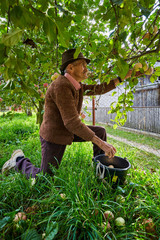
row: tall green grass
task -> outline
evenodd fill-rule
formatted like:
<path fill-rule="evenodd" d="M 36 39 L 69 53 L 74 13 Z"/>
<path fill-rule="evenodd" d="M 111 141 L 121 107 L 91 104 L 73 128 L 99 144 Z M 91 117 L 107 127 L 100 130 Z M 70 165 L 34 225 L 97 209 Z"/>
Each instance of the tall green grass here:
<path fill-rule="evenodd" d="M 152 239 L 159 239 L 160 233 L 160 205 L 159 201 L 160 195 L 160 171 L 156 163 L 154 168 L 152 162 L 157 162 L 153 155 L 149 155 L 137 149 L 129 147 L 122 143 L 117 143 L 109 138 L 109 142 L 116 146 L 118 156 L 127 157 L 133 166 L 129 171 L 124 185 L 113 188 L 105 182 L 97 178 L 95 172 L 95 167 L 92 163 L 92 143 L 74 143 L 66 149 L 62 162 L 58 170 L 53 168 L 54 178 L 48 175 L 38 174 L 35 185 L 32 185 L 32 179 L 27 180 L 22 174 L 11 171 L 8 176 L 0 175 L 0 239 L 47 239 L 45 240 L 54 239 L 60 240 L 83 239 L 89 240 L 96 239 L 115 239 L 119 240 L 128 239 L 133 240 Z M 23 114 L 15 114 L 11 121 L 4 117 L 0 117 L 1 130 L 0 139 L 0 168 L 6 160 L 8 160 L 13 150 L 21 148 L 36 166 L 40 166 L 41 153 L 38 128 L 35 124 L 35 116 L 29 118 Z M 116 218 L 122 216 L 126 221 L 125 227 L 119 229 L 115 224 L 115 220 L 110 221 L 111 227 L 108 231 L 103 225 L 104 220 L 104 211 L 111 210 Z M 154 225 L 154 232 L 147 232 L 143 223 L 144 219 L 148 219 L 152 218 Z M 13 221 L 17 212 L 25 212 L 27 219 L 26 221 L 22 220 L 16 223 Z M 123 201 L 117 199 L 118 194 L 124 196 Z M 4 130 L 7 125 L 7 132 Z M 145 160 L 150 157 L 150 161 Z M 19 142 L 15 141 L 19 138 Z"/>

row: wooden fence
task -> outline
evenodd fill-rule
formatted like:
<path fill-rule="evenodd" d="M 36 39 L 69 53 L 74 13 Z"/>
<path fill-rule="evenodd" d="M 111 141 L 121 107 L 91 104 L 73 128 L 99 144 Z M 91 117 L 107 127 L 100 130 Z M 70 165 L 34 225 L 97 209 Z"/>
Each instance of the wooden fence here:
<path fill-rule="evenodd" d="M 136 129 L 144 131 L 156 133 L 160 134 L 160 106 L 146 107 L 148 106 L 144 107 L 134 107 L 133 106 L 134 110 L 133 112 L 128 112 L 127 115 L 127 121 L 124 126 L 125 127 Z M 111 119 L 114 119 L 116 115 L 117 114 L 108 114 L 108 112 L 110 109 L 111 108 L 98 107 L 95 111 L 95 119 L 96 123 L 104 123 L 108 124 L 109 123 L 113 124 L 113 120 L 112 122 Z M 92 121 L 92 114 L 91 114 L 90 118 L 87 114 L 86 119 L 88 121 Z M 92 109 L 93 108 L 88 108 L 87 111 L 92 113 Z"/>

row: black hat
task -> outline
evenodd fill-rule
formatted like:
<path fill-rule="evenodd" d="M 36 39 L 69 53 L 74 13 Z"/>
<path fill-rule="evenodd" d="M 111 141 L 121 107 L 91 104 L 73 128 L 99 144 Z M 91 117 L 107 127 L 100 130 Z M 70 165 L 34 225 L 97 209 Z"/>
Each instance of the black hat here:
<path fill-rule="evenodd" d="M 87 65 L 90 61 L 89 59 L 85 58 L 81 52 L 79 54 L 77 58 L 74 58 L 74 54 L 76 50 L 77 49 L 70 49 L 66 51 L 62 54 L 62 64 L 60 68 L 60 69 L 62 73 L 67 66 L 69 64 L 75 61 L 80 59 L 84 59 L 87 63 Z"/>

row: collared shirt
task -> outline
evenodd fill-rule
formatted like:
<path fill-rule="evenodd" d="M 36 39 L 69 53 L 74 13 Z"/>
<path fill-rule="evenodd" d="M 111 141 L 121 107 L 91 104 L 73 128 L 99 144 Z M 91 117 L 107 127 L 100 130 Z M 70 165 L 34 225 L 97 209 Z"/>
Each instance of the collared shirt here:
<path fill-rule="evenodd" d="M 81 84 L 80 86 L 79 82 L 76 81 L 69 73 L 65 73 L 64 75 L 72 84 L 75 88 L 77 90 L 79 90 L 81 88 Z"/>

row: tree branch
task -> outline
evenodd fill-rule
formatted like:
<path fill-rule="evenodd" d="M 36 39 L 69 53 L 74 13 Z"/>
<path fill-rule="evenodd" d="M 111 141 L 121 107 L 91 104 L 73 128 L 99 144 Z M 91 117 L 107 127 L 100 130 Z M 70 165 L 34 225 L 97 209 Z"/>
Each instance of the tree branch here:
<path fill-rule="evenodd" d="M 110 0 L 112 6 L 114 11 L 117 25 L 117 34 L 119 37 L 119 25 L 118 16 L 114 5 L 112 1 L 113 0 Z"/>
<path fill-rule="evenodd" d="M 58 51 L 59 47 L 58 38 L 58 29 L 56 25 L 56 66 L 57 68 L 59 64 Z M 56 8 L 57 4 L 57 0 L 55 0 L 55 14 L 57 18 L 57 6 Z"/>
<path fill-rule="evenodd" d="M 126 61 L 134 59 L 137 59 L 143 56 L 148 54 L 157 53 L 158 52 L 160 47 L 157 46 L 157 48 L 153 50 L 147 51 L 140 54 L 127 59 L 124 60 Z M 159 44 L 160 44 L 160 43 L 159 42 Z"/>
<path fill-rule="evenodd" d="M 150 42 L 147 46 L 142 53 L 147 50 L 152 43 L 153 43 L 156 38 L 160 33 L 160 28 L 157 33 Z"/>
<path fill-rule="evenodd" d="M 125 59 L 125 61 L 132 60 L 132 59 L 136 59 L 140 58 L 140 57 L 148 54 L 157 53 L 160 51 L 160 30 L 159 28 L 158 32 L 147 46 L 139 55 L 134 56 L 130 58 Z M 157 48 L 153 50 L 146 51 L 148 47 L 152 44 L 158 35 L 159 35 L 159 39 L 157 44 Z"/>

